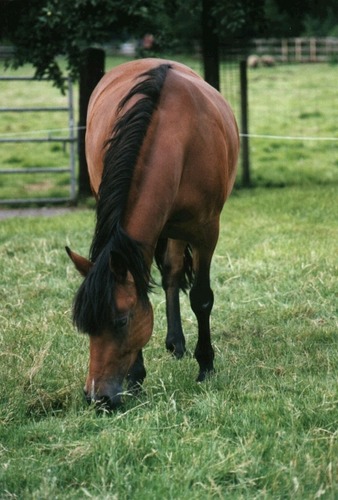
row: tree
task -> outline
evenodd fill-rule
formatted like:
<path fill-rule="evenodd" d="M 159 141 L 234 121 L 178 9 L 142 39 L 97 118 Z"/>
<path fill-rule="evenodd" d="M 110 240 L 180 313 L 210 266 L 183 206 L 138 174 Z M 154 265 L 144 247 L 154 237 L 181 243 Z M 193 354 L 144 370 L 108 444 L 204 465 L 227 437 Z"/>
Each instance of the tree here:
<path fill-rule="evenodd" d="M 283 37 L 312 36 L 337 36 L 338 30 L 338 21 L 337 0 L 321 0 L 319 3 L 312 0 L 266 0 L 265 5 L 265 10 L 266 16 L 269 21 L 266 28 L 266 36 Z"/>
<path fill-rule="evenodd" d="M 219 68 L 220 64 L 219 57 L 219 38 L 216 27 L 216 21 L 212 11 L 212 2 L 209 0 L 202 0 L 202 38 L 201 36 L 202 44 L 202 50 L 205 80 L 218 90 L 220 89 L 220 72 Z"/>
<path fill-rule="evenodd" d="M 202 0 L 202 43 L 205 79 L 218 89 L 220 84 L 219 79 L 219 71 L 220 43 L 228 45 L 233 44 L 234 38 L 241 39 L 243 46 L 253 36 L 261 33 L 265 25 L 264 4 L 264 0 L 257 0 L 254 2 L 251 0 Z"/>
<path fill-rule="evenodd" d="M 142 20 L 142 26 L 146 26 L 152 1 L 142 2 L 135 0 L 83 0 L 30 0 L 28 9 L 26 0 L 4 0 L 1 4 L 2 38 L 7 37 L 14 45 L 16 49 L 13 65 L 18 66 L 30 61 L 35 67 L 37 76 L 47 76 L 53 79 L 59 87 L 63 88 L 62 73 L 58 57 L 60 54 L 66 57 L 67 69 L 72 77 L 78 78 L 84 58 L 85 49 L 96 44 L 103 44 L 110 41 L 115 37 L 121 37 L 126 28 L 133 33 L 142 31 L 138 28 Z"/>

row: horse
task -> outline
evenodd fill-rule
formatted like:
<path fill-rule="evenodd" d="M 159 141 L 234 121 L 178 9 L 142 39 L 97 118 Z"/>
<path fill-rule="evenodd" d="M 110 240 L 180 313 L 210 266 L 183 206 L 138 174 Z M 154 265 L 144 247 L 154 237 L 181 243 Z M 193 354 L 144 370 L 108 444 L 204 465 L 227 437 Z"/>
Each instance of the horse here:
<path fill-rule="evenodd" d="M 234 185 L 239 147 L 238 129 L 232 110 L 222 95 L 188 67 L 177 62 L 153 58 L 148 58 L 125 63 L 114 68 L 101 79 L 91 95 L 88 108 L 86 132 L 86 156 L 91 187 L 96 200 L 96 224 L 88 260 L 66 247 L 68 255 L 84 279 L 75 297 L 73 307 L 73 321 L 78 330 L 89 334 L 90 353 L 89 368 L 84 390 L 87 401 L 111 412 L 123 403 L 123 383 L 127 381 L 127 391 L 139 390 L 146 375 L 142 351 L 153 331 L 153 312 L 149 294 L 155 284 L 150 271 L 154 260 L 159 268 L 166 299 L 167 331 L 165 345 L 175 358 L 181 358 L 186 352 L 185 337 L 182 329 L 179 296 L 180 290 L 189 291 L 190 305 L 197 319 L 198 338 L 194 354 L 199 366 L 197 381 L 202 382 L 214 369 L 214 352 L 211 342 L 210 319 L 214 298 L 210 283 L 210 268 L 212 256 L 218 239 L 220 212 Z"/>

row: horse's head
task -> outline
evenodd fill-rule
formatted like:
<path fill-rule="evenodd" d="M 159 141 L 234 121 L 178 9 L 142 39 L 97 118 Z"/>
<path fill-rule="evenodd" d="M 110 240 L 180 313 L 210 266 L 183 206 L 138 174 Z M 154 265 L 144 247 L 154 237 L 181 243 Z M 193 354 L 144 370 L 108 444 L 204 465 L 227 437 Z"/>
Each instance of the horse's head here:
<path fill-rule="evenodd" d="M 153 316 L 151 304 L 140 300 L 133 277 L 129 271 L 123 268 L 123 262 L 110 260 L 106 273 L 112 273 L 112 280 L 107 279 L 107 283 L 113 284 L 112 289 L 105 291 L 106 298 L 94 296 L 100 294 L 101 289 L 97 289 L 97 283 L 90 282 L 95 270 L 95 264 L 66 248 L 68 254 L 76 268 L 85 279 L 75 300 L 74 311 L 74 320 L 79 329 L 89 334 L 90 344 L 90 351 L 89 370 L 84 389 L 85 395 L 88 403 L 95 403 L 105 409 L 114 409 L 120 405 L 123 391 L 123 382 L 136 360 L 138 354 L 148 341 L 151 335 L 153 326 Z M 144 376 L 139 379 L 141 384 Z M 137 383 L 138 379 L 130 381 Z"/>

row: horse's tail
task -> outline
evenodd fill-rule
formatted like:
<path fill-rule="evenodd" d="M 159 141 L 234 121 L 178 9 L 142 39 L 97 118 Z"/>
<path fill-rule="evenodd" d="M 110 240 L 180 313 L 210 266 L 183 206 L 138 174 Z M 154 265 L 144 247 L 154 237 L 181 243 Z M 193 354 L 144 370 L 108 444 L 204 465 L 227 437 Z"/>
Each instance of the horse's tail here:
<path fill-rule="evenodd" d="M 186 293 L 192 286 L 194 279 L 193 262 L 191 245 L 187 244 L 185 248 L 184 256 L 183 261 L 183 270 L 179 286 L 180 286 L 180 289 Z M 162 276 L 164 272 L 164 260 L 165 252 L 167 247 L 168 239 L 160 239 L 157 244 L 155 252 L 155 258 L 156 264 Z"/>
<path fill-rule="evenodd" d="M 182 277 L 182 281 L 180 287 L 184 292 L 191 288 L 194 280 L 193 260 L 192 255 L 192 249 L 191 247 L 188 243 L 185 249 L 184 260 L 184 273 Z"/>

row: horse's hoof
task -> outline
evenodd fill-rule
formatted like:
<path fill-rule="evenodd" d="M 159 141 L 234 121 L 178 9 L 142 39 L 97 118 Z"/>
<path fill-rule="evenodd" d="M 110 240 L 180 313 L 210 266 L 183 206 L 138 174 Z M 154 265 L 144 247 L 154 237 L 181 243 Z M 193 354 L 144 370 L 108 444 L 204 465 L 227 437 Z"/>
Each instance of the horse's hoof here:
<path fill-rule="evenodd" d="M 200 371 L 198 376 L 196 380 L 196 382 L 202 382 L 206 379 L 210 377 L 215 371 L 215 369 L 213 368 L 209 369 L 203 370 Z"/>
<path fill-rule="evenodd" d="M 176 359 L 180 359 L 185 355 L 186 351 L 185 345 L 183 343 L 175 344 L 171 342 L 166 342 L 166 347 L 167 351 L 171 353 Z"/>

